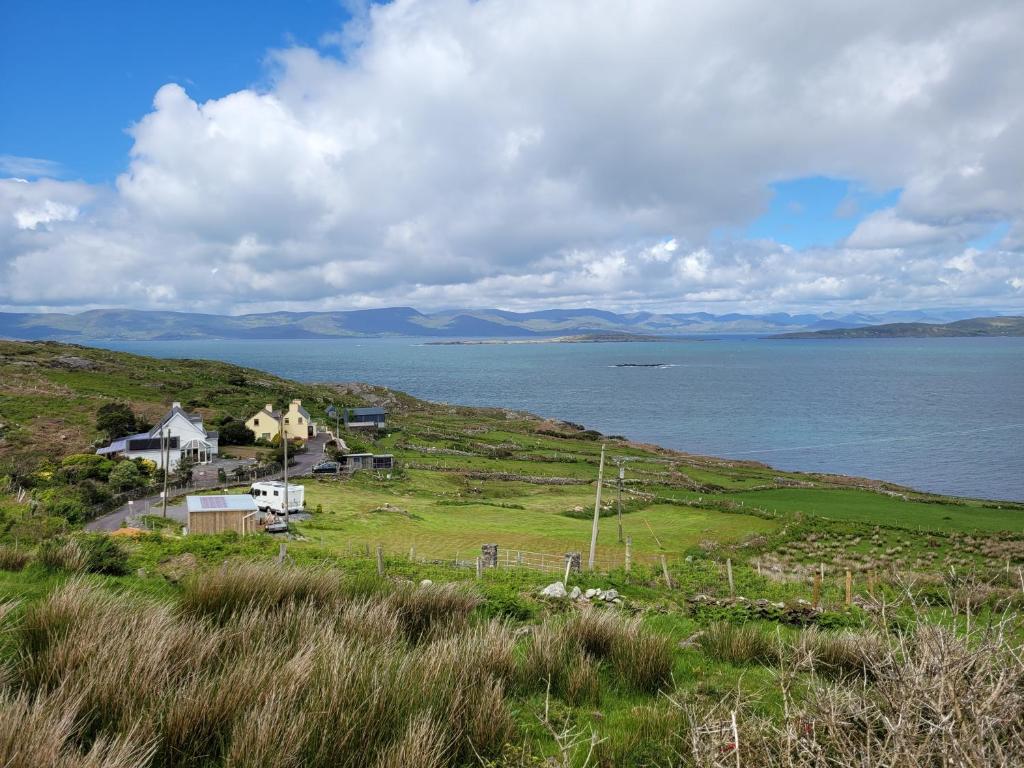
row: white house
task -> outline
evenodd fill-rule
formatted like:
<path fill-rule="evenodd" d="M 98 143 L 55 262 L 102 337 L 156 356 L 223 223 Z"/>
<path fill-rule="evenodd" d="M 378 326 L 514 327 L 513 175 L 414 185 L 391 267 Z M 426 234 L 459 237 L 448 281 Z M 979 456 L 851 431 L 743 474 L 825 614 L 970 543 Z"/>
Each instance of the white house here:
<path fill-rule="evenodd" d="M 120 438 L 104 448 L 97 449 L 97 454 L 123 457 L 129 459 L 142 458 L 155 462 L 158 468 L 163 468 L 162 448 L 166 445 L 169 453 L 169 468 L 172 472 L 185 456 L 200 464 L 210 463 L 219 451 L 219 433 L 204 429 L 201 415 L 185 412 L 179 402 L 174 402 L 168 412 L 157 425 L 147 432 Z"/>

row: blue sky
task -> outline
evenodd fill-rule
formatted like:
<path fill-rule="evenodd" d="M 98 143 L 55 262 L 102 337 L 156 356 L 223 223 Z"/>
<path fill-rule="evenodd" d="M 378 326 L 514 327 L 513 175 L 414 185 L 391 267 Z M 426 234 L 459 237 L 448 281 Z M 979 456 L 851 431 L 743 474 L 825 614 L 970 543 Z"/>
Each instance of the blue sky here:
<path fill-rule="evenodd" d="M 968 4 L 878 0 L 815 6 L 780 5 L 764 20 L 761 1 L 647 0 L 602 4 L 584 0 L 398 0 L 365 6 L 366 0 L 160 1 L 0 0 L 0 311 L 122 306 L 235 312 L 338 309 L 409 305 L 427 310 L 466 305 L 530 310 L 574 306 L 656 311 L 865 311 L 918 307 L 1024 307 L 1024 46 L 1024 5 L 1017 0 L 979 0 Z"/>
<path fill-rule="evenodd" d="M 771 185 L 772 195 L 768 210 L 746 228 L 745 234 L 747 238 L 775 240 L 799 249 L 831 246 L 849 236 L 864 217 L 870 213 L 895 205 L 899 197 L 899 190 L 873 192 L 854 182 L 848 180 L 816 176 L 777 182 Z"/>
<path fill-rule="evenodd" d="M 339 28 L 348 17 L 339 0 L 250 0 L 240 3 L 212 0 L 6 0 L 0 4 L 0 150 L 0 154 L 44 159 L 61 164 L 65 176 L 95 182 L 109 181 L 125 169 L 131 140 L 124 130 L 148 112 L 157 89 L 169 82 L 182 83 L 193 97 L 203 102 L 261 82 L 265 74 L 264 61 L 268 49 L 298 44 L 315 45 L 323 34 Z"/>

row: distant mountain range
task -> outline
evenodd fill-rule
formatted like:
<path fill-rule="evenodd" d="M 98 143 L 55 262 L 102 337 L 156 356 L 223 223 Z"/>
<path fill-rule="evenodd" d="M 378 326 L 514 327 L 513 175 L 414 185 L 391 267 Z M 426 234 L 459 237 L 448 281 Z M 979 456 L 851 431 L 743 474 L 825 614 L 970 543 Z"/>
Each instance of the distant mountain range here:
<path fill-rule="evenodd" d="M 853 328 L 843 328 L 806 332 L 796 332 L 777 335 L 770 338 L 785 339 L 837 339 L 971 337 L 1024 336 L 1024 316 L 1004 316 L 1002 317 L 979 317 L 941 324 L 916 322 L 912 323 L 892 323 Z"/>
<path fill-rule="evenodd" d="M 49 313 L 0 313 L 0 338 L 31 340 L 49 339 L 72 342 L 146 340 L 229 339 L 298 339 L 395 336 L 458 338 L 498 338 L 543 337 L 612 332 L 664 336 L 684 336 L 714 334 L 769 334 L 856 329 L 881 323 L 909 324 L 946 323 L 971 316 L 960 310 L 839 314 L 712 314 L 703 312 L 662 314 L 649 312 L 617 313 L 592 309 L 560 309 L 521 313 L 492 309 L 423 313 L 407 307 L 325 312 L 281 312 L 235 316 L 140 310 L 93 310 L 75 314 Z"/>

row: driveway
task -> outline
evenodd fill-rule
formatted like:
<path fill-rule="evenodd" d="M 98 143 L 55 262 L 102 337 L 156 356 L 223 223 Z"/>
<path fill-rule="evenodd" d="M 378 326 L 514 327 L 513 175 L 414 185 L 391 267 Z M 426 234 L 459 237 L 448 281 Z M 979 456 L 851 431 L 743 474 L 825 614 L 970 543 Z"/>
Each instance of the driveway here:
<path fill-rule="evenodd" d="M 149 514 L 162 514 L 162 505 L 159 493 L 124 505 L 112 512 L 88 522 L 84 529 L 91 532 L 107 532 L 119 529 L 128 517 Z M 313 467 L 324 459 L 324 444 L 328 438 L 325 433 L 307 442 L 307 451 L 295 456 L 295 464 L 289 467 L 289 479 L 310 475 Z M 235 486 L 240 484 L 236 481 L 225 484 L 204 484 L 179 492 L 178 497 L 193 492 Z M 184 505 L 173 505 L 168 499 L 168 516 L 183 523 L 187 521 Z M 259 478 L 263 480 L 282 479 L 282 471 Z"/>

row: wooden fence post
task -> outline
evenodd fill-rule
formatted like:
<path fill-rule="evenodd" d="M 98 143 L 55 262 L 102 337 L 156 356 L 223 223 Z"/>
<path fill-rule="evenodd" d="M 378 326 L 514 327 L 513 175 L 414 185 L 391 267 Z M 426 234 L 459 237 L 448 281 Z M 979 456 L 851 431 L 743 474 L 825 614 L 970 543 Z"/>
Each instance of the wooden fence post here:
<path fill-rule="evenodd" d="M 667 565 L 666 557 L 663 553 L 660 557 L 661 564 L 665 581 L 667 587 L 671 589 L 673 585 L 672 582 Z"/>
<path fill-rule="evenodd" d="M 370 558 L 371 554 L 370 549 L 368 542 L 365 542 L 364 545 L 365 556 L 366 558 Z"/>
<path fill-rule="evenodd" d="M 411 545 L 409 555 L 409 560 L 411 561 L 415 561 L 415 545 Z"/>
<path fill-rule="evenodd" d="M 847 608 L 850 608 L 852 604 L 852 574 L 850 570 L 846 570 L 845 579 L 845 603 Z"/>
<path fill-rule="evenodd" d="M 283 541 L 279 545 L 279 550 L 278 554 L 277 561 L 279 565 L 283 565 L 285 561 L 286 557 L 286 545 Z"/>
<path fill-rule="evenodd" d="M 376 550 L 376 561 L 378 576 L 384 576 L 384 565 L 383 548 L 381 544 L 378 544 Z"/>
<path fill-rule="evenodd" d="M 479 555 L 478 557 L 477 555 L 475 564 L 476 568 L 476 578 L 481 579 L 483 570 L 482 559 Z"/>
<path fill-rule="evenodd" d="M 625 571 L 628 575 L 631 571 L 632 561 L 632 537 L 627 535 L 625 543 Z"/>
<path fill-rule="evenodd" d="M 762 567 L 761 562 L 759 557 L 755 560 L 756 564 L 757 572 L 759 577 L 762 576 Z"/>
<path fill-rule="evenodd" d="M 731 597 L 735 595 L 735 590 L 731 558 L 727 558 L 726 566 L 728 583 L 730 593 Z"/>
<path fill-rule="evenodd" d="M 820 605 L 821 577 L 819 572 L 815 572 L 813 578 L 813 595 L 812 602 L 815 609 L 818 609 Z"/>

